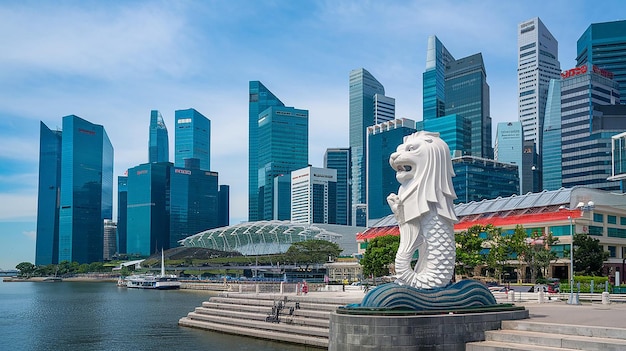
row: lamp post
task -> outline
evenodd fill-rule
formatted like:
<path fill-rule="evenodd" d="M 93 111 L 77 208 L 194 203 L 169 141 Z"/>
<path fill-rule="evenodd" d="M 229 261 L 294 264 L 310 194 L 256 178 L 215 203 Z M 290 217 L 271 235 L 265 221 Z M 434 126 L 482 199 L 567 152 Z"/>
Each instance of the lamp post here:
<path fill-rule="evenodd" d="M 571 239 L 570 256 L 570 293 L 569 298 L 567 304 L 577 305 L 580 304 L 578 296 L 578 292 L 574 295 L 574 254 L 574 242 L 573 219 L 571 216 L 567 216 L 570 222 L 570 235 Z M 582 218 L 585 211 L 590 211 L 594 209 L 595 205 L 593 201 L 588 201 L 588 203 L 579 202 L 576 207 L 576 209 L 580 209 L 580 214 Z"/>

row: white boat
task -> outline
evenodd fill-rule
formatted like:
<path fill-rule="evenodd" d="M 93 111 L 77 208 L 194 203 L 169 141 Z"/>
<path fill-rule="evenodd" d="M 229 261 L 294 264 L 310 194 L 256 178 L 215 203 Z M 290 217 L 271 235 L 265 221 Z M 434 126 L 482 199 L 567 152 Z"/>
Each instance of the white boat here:
<path fill-rule="evenodd" d="M 163 251 L 162 249 L 161 275 L 147 274 L 133 275 L 128 277 L 125 279 L 126 287 L 131 288 L 154 289 L 179 289 L 181 284 L 178 279 L 177 275 L 166 275 L 165 272 Z M 117 285 L 120 285 L 119 281 Z"/>

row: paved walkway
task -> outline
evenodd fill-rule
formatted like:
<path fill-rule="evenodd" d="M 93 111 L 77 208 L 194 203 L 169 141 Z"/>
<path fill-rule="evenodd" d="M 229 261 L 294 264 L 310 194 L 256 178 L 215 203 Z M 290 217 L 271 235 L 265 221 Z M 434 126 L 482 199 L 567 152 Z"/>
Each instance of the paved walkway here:
<path fill-rule="evenodd" d="M 579 325 L 592 326 L 599 326 L 621 328 L 626 328 L 626 304 L 622 303 L 613 303 L 606 305 L 599 303 L 583 303 L 580 305 L 569 305 L 562 301 L 539 304 L 527 302 L 519 303 L 514 304 L 523 306 L 529 310 L 530 320 L 538 322 Z"/>

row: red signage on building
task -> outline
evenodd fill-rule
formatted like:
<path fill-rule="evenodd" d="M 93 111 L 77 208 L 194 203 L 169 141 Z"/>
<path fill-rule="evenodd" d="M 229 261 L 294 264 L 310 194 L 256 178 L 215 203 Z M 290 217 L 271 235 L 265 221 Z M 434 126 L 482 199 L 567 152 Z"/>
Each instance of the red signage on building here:
<path fill-rule="evenodd" d="M 560 74 L 563 79 L 572 77 L 578 75 L 587 73 L 588 69 L 587 65 L 583 65 L 566 71 L 564 71 Z M 612 79 L 615 75 L 611 72 L 600 68 L 595 65 L 592 66 L 592 71 L 595 73 L 600 75 L 604 77 Z"/>

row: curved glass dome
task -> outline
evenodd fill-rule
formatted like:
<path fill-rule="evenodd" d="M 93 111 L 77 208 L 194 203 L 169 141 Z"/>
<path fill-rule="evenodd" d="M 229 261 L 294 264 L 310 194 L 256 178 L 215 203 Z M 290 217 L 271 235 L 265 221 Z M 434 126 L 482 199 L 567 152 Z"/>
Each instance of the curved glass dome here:
<path fill-rule="evenodd" d="M 284 253 L 294 243 L 314 239 L 328 240 L 335 243 L 342 235 L 308 224 L 297 224 L 286 221 L 267 221 L 247 222 L 231 226 L 212 229 L 201 232 L 179 241 L 182 246 L 189 247 L 200 247 L 223 251 L 238 252 L 244 255 L 262 255 Z"/>

